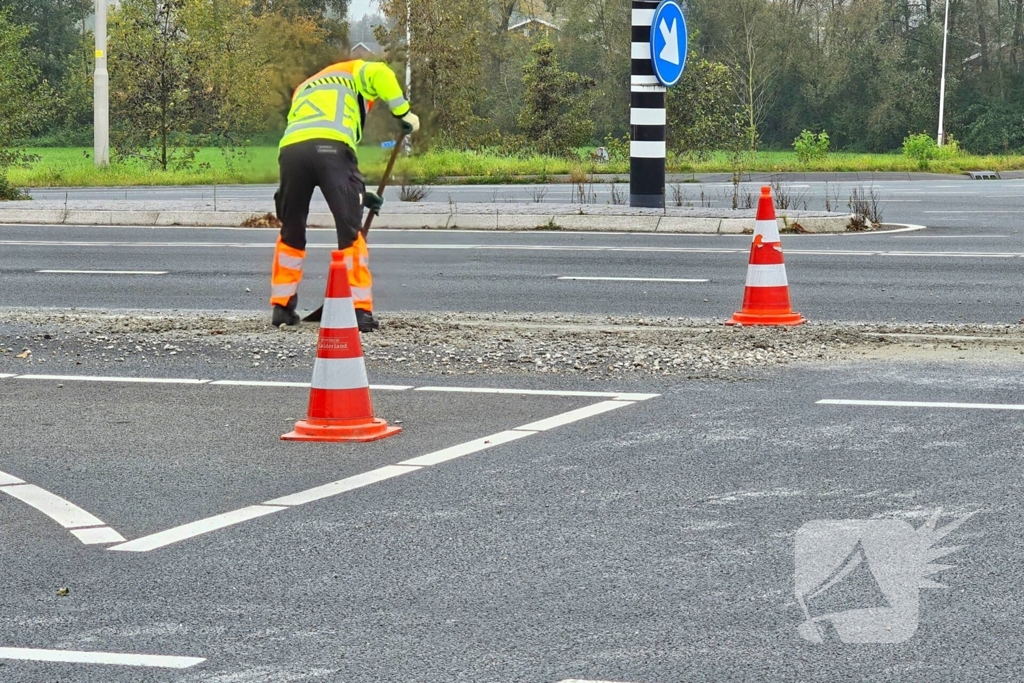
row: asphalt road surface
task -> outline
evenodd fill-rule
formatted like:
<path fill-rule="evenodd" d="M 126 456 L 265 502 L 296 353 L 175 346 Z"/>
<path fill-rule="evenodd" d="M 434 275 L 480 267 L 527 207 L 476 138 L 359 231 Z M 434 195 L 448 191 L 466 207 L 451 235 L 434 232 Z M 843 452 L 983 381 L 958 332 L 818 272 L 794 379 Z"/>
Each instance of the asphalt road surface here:
<path fill-rule="evenodd" d="M 301 388 L 101 382 L 9 378 L 0 380 L 0 568 L 0 680 L 22 683 L 160 681 L 237 683 L 295 681 L 551 682 L 581 680 L 659 683 L 738 680 L 1012 680 L 1023 665 L 1019 486 L 1023 394 L 1018 365 L 893 363 L 777 370 L 744 382 L 637 383 L 600 390 L 655 393 L 653 398 L 375 392 L 377 414 L 404 425 L 403 434 L 370 446 L 280 443 L 279 439 L 306 407 Z M 410 459 L 552 418 L 547 428 L 434 465 Z M 830 614 L 876 607 L 859 632 L 828 628 Z M 798 597 L 794 586 L 821 582 L 850 554 L 842 586 Z M 823 400 L 957 401 L 960 407 L 821 404 Z M 335 481 L 349 482 L 326 497 L 284 498 Z M 595 385 L 546 379 L 538 389 L 595 391 Z M 957 548 L 934 574 L 925 567 L 935 547 Z M 153 375 L 186 380 L 173 358 Z M 611 412 L 580 418 L 572 411 L 611 402 Z M 805 618 L 819 618 L 820 643 L 807 641 Z M 76 521 L 46 491 L 94 518 Z M 228 513 L 232 525 L 201 522 Z M 935 534 L 926 523 L 940 509 Z M 927 577 L 946 586 L 921 588 Z M 900 642 L 880 643 L 894 630 Z"/>
<path fill-rule="evenodd" d="M 1020 456 L 1024 433 L 1024 334 L 1011 331 L 998 350 L 974 353 L 962 338 L 946 357 L 895 345 L 867 360 L 809 362 L 749 371 L 735 382 L 635 374 L 602 381 L 524 371 L 516 375 L 372 374 L 374 412 L 404 430 L 383 442 L 359 445 L 282 442 L 279 437 L 305 415 L 311 369 L 300 355 L 269 378 L 254 356 L 198 355 L 159 345 L 160 333 L 132 333 L 167 353 L 106 364 L 105 336 L 54 319 L 41 329 L 9 318 L 0 345 L 0 679 L 14 683 L 219 683 L 344 682 L 503 683 L 738 681 L 1008 681 L 1024 669 Z M 370 233 L 377 310 L 547 311 L 727 318 L 741 302 L 750 237 L 380 231 Z M 265 311 L 274 230 L 0 226 L 0 307 Z M 1007 212 L 909 233 L 783 237 L 794 305 L 813 320 L 1017 323 L 1022 317 L 1022 226 Z M 303 306 L 319 304 L 333 233 L 313 230 Z M 957 200 L 937 197 L 925 206 L 957 206 Z"/>
<path fill-rule="evenodd" d="M 440 232 L 379 230 L 370 234 L 377 311 L 530 311 L 719 318 L 730 316 L 742 302 L 750 237 L 624 234 Z M 46 226 L 0 226 L 0 287 L 7 305 L 40 307 L 259 310 L 268 308 L 269 265 L 276 232 L 271 230 Z M 784 247 L 794 308 L 812 320 L 1015 323 L 1024 316 L 1019 296 L 1024 280 L 1024 229 L 1003 227 L 951 228 L 874 235 L 784 236 Z M 320 304 L 334 235 L 332 230 L 314 230 L 300 304 L 308 311 Z"/>
<path fill-rule="evenodd" d="M 1024 196 L 1024 179 L 989 181 L 972 180 L 954 176 L 923 180 L 850 180 L 846 173 L 837 181 L 803 180 L 792 174 L 782 174 L 781 188 L 792 208 L 826 209 L 845 211 L 854 191 L 870 200 L 873 192 L 882 221 L 921 224 L 933 227 L 955 227 L 986 231 L 992 228 L 1018 230 L 1024 229 L 1024 214 L 1020 211 Z M 242 186 L 196 187 L 53 189 L 32 189 L 32 196 L 41 199 L 141 199 L 190 199 L 206 201 L 213 207 L 214 198 L 251 198 L 271 206 L 275 187 L 268 185 Z M 430 186 L 427 202 L 568 203 L 580 201 L 581 191 L 575 185 L 546 185 L 464 186 Z M 726 208 L 733 206 L 734 187 L 731 182 L 669 183 L 666 200 L 668 205 Z M 583 201 L 600 204 L 614 203 L 613 194 L 628 201 L 628 181 L 587 184 L 582 191 Z M 744 182 L 738 190 L 738 205 L 742 207 L 749 200 L 754 207 L 763 182 Z M 389 187 L 384 196 L 388 202 L 400 201 L 400 187 Z M 318 191 L 315 196 L 314 207 L 326 212 L 326 205 Z"/>

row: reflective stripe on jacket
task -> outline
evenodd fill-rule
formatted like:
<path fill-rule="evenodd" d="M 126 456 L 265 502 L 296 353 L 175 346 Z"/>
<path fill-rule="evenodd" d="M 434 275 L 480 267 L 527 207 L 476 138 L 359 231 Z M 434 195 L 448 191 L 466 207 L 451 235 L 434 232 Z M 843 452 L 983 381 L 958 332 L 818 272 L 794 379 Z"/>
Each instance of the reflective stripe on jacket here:
<path fill-rule="evenodd" d="M 366 114 L 378 99 L 383 100 L 395 116 L 403 116 L 411 110 L 393 71 L 383 63 L 354 60 L 334 64 L 316 74 L 299 86 L 294 93 L 288 119 L 288 125 L 280 142 L 281 147 L 313 139 L 340 140 L 355 149 L 361 138 Z"/>

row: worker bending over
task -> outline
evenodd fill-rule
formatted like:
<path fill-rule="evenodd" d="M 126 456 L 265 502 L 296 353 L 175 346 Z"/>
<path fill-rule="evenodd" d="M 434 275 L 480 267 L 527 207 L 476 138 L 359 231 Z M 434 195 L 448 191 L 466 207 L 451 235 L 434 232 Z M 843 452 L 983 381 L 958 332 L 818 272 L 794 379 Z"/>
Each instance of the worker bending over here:
<path fill-rule="evenodd" d="M 383 100 L 408 135 L 419 129 L 419 119 L 411 110 L 393 71 L 383 63 L 354 60 L 333 64 L 302 83 L 294 92 L 286 129 L 279 144 L 280 188 L 275 195 L 276 211 L 282 226 L 276 246 L 272 271 L 272 322 L 274 326 L 299 324 L 300 316 L 296 313 L 298 288 L 306 255 L 306 224 L 314 188 L 319 186 L 335 219 L 339 250 L 343 250 L 360 332 L 369 332 L 380 326 L 373 316 L 369 254 L 361 226 L 363 207 L 379 214 L 384 199 L 367 190 L 357 164 L 356 148 L 361 138 L 367 114 L 378 99 Z"/>

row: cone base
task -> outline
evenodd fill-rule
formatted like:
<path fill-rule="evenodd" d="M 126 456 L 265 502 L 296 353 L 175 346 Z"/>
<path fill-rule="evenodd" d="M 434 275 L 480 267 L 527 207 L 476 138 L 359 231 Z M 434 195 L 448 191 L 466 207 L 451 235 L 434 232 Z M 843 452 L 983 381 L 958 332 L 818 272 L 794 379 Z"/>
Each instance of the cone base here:
<path fill-rule="evenodd" d="M 808 321 L 798 313 L 766 313 L 743 312 L 741 311 L 734 314 L 725 324 L 731 326 L 794 326 L 803 324 Z"/>
<path fill-rule="evenodd" d="M 292 441 L 342 442 L 351 442 L 362 443 L 380 440 L 401 432 L 401 427 L 392 426 L 382 419 L 372 419 L 360 424 L 331 425 L 313 424 L 304 420 L 296 423 L 294 431 L 281 436 L 281 440 Z"/>

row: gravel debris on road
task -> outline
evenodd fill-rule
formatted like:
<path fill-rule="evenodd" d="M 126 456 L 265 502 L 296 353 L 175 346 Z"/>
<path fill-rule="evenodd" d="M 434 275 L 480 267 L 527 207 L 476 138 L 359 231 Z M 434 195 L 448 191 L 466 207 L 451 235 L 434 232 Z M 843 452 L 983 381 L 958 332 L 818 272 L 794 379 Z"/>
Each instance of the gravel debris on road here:
<path fill-rule="evenodd" d="M 368 371 L 398 375 L 567 375 L 593 380 L 669 376 L 694 379 L 742 380 L 765 368 L 797 363 L 834 363 L 871 358 L 972 359 L 1024 363 L 1024 325 L 810 323 L 792 328 L 741 328 L 725 326 L 720 320 L 569 315 L 473 314 L 447 313 L 387 313 L 378 332 L 362 336 Z M 0 308 L 0 322 L 6 332 L 0 340 L 0 373 L 96 372 L 142 374 L 148 368 L 170 364 L 202 374 L 202 368 L 225 366 L 273 378 L 295 375 L 295 368 L 310 369 L 314 358 L 318 325 L 278 329 L 271 326 L 267 314 L 242 312 L 44 310 Z"/>

